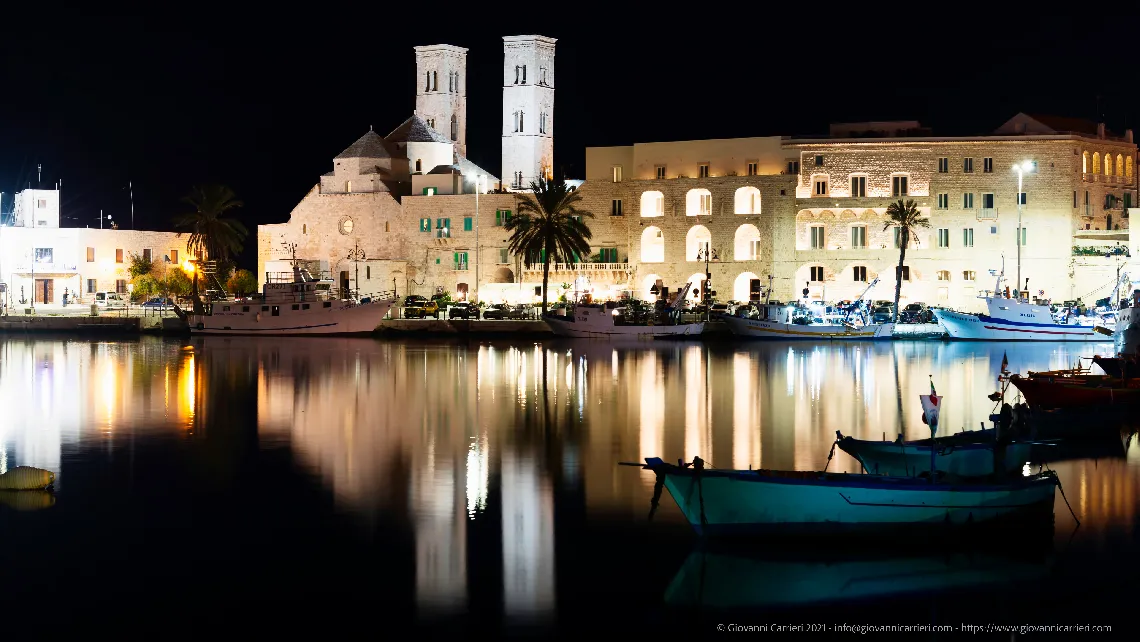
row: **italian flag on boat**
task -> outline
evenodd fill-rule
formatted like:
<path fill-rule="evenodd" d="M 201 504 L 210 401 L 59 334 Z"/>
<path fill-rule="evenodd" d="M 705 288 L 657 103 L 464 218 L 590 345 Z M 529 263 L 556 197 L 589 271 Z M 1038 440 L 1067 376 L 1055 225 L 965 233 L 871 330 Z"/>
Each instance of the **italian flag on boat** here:
<path fill-rule="evenodd" d="M 930 387 L 931 387 L 930 395 L 920 395 L 920 400 L 923 408 L 924 418 L 924 422 L 928 424 L 930 428 L 932 437 L 937 433 L 937 427 L 940 407 L 940 403 L 942 398 L 937 395 L 936 390 L 931 377 Z"/>

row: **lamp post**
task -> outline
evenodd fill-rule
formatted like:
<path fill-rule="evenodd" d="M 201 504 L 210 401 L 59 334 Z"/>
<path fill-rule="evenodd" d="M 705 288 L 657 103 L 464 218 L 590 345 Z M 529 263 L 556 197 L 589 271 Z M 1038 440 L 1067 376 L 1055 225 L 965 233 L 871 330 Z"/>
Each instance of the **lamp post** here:
<path fill-rule="evenodd" d="M 476 175 L 475 196 L 475 230 L 476 238 L 475 259 L 476 263 L 475 274 L 475 293 L 474 300 L 477 304 L 480 300 L 479 298 L 480 278 L 480 259 L 479 222 L 479 198 L 483 176 L 481 175 Z"/>
<path fill-rule="evenodd" d="M 711 287 L 711 274 L 709 270 L 709 264 L 710 260 L 720 260 L 715 250 L 711 250 L 707 241 L 699 251 L 697 258 L 698 261 L 704 260 L 705 265 L 705 279 L 703 282 L 703 289 L 701 298 L 706 308 L 706 322 L 710 320 L 710 300 L 713 294 Z"/>
<path fill-rule="evenodd" d="M 356 299 L 359 300 L 359 262 L 366 259 L 366 253 L 359 247 L 357 239 L 354 243 L 354 248 L 350 250 L 347 256 L 348 259 L 354 262 L 355 266 Z"/>
<path fill-rule="evenodd" d="M 1023 287 L 1020 274 L 1020 266 L 1022 239 L 1023 180 L 1024 173 L 1030 171 L 1033 167 L 1033 161 L 1026 160 L 1021 163 L 1016 164 L 1012 167 L 1017 173 L 1018 180 L 1017 201 L 1018 223 L 1016 235 L 1017 255 L 1017 278 L 1016 287 L 1020 293 Z"/>

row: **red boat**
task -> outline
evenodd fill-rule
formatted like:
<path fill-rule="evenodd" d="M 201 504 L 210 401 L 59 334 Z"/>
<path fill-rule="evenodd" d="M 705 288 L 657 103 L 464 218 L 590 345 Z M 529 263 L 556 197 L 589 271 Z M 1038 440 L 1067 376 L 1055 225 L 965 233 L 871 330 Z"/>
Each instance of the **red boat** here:
<path fill-rule="evenodd" d="M 1027 376 L 1011 375 L 1010 380 L 1024 396 L 1029 406 L 1050 409 L 1057 408 L 1100 407 L 1140 404 L 1140 379 L 1122 379 L 1105 375 L 1091 375 L 1084 371 L 1064 371 L 1029 372 Z"/>

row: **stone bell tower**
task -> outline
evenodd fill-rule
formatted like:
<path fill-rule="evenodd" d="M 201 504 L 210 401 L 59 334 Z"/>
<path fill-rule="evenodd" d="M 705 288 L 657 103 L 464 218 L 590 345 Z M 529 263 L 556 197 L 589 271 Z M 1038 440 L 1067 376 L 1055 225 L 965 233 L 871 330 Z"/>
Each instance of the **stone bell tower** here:
<path fill-rule="evenodd" d="M 502 171 L 503 186 L 514 189 L 526 189 L 530 183 L 540 177 L 553 178 L 553 127 L 555 39 L 536 35 L 504 36 Z"/>

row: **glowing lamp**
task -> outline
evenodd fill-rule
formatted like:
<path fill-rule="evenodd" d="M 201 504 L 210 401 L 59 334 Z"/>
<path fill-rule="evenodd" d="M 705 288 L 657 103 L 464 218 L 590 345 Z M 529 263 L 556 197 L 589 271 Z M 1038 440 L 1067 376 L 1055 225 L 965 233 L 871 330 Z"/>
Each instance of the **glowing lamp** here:
<path fill-rule="evenodd" d="M 187 260 L 182 262 L 181 266 L 183 270 L 188 273 L 193 273 L 195 268 L 194 269 L 194 265 L 191 261 Z"/>

